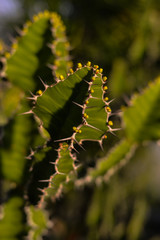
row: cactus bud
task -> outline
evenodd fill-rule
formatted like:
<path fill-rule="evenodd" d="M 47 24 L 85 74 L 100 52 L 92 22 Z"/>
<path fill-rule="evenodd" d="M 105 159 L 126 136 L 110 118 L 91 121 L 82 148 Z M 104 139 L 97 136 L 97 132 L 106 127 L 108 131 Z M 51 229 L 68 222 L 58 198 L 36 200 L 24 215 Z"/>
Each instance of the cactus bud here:
<path fill-rule="evenodd" d="M 80 63 L 78 63 L 77 66 L 78 68 L 82 68 L 82 64 Z"/>
<path fill-rule="evenodd" d="M 74 72 L 72 68 L 71 67 L 69 71 L 72 75 Z"/>
<path fill-rule="evenodd" d="M 94 65 L 94 68 L 97 69 L 100 67 L 98 65 Z"/>
<path fill-rule="evenodd" d="M 88 67 L 92 66 L 91 65 L 91 62 L 89 60 L 86 65 Z"/>
<path fill-rule="evenodd" d="M 74 131 L 76 132 L 77 129 L 74 125 L 73 130 Z"/>
<path fill-rule="evenodd" d="M 42 90 L 39 90 L 35 93 L 38 95 L 42 95 L 43 91 L 42 93 Z"/>
<path fill-rule="evenodd" d="M 83 117 L 87 119 L 88 118 L 90 117 L 85 113 L 84 112 Z"/>
<path fill-rule="evenodd" d="M 108 121 L 108 125 L 111 126 L 113 126 L 113 122 L 112 121 Z"/>
<path fill-rule="evenodd" d="M 105 85 L 103 88 L 104 91 L 108 89 L 107 85 L 106 87 Z"/>
<path fill-rule="evenodd" d="M 94 93 L 94 90 L 92 89 L 89 91 L 92 93 Z"/>
<path fill-rule="evenodd" d="M 106 110 L 109 112 L 111 112 L 111 108 L 110 107 L 106 107 Z"/>
<path fill-rule="evenodd" d="M 110 99 L 107 97 L 105 97 L 104 100 L 107 101 Z"/>
<path fill-rule="evenodd" d="M 105 75 L 103 78 L 104 83 L 107 79 L 107 77 Z"/>
<path fill-rule="evenodd" d="M 62 75 L 59 76 L 60 80 L 64 81 L 62 80 L 64 80 L 64 76 Z"/>

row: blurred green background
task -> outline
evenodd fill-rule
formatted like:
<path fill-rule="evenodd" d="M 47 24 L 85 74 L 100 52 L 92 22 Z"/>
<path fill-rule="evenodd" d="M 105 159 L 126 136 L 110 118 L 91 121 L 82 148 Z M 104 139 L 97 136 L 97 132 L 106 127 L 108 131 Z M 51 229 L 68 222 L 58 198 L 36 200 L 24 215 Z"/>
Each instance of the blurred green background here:
<path fill-rule="evenodd" d="M 37 13 L 46 9 L 50 11 L 55 11 L 60 14 L 66 26 L 67 31 L 67 35 L 72 47 L 71 52 L 72 59 L 74 63 L 80 62 L 85 63 L 89 60 L 95 64 L 99 65 L 104 69 L 104 73 L 108 76 L 109 82 L 110 98 L 116 98 L 112 105 L 115 112 L 119 111 L 122 105 L 125 105 L 128 100 L 134 92 L 141 92 L 142 88 L 159 75 L 160 59 L 160 0 L 136 0 L 132 1 L 126 0 L 67 0 L 41 0 L 37 1 L 27 0 L 0 0 L 0 38 L 6 42 L 6 45 L 10 45 L 13 37 L 17 34 L 23 23 Z M 99 188 L 91 186 L 80 190 L 76 190 L 58 201 L 53 209 L 51 214 L 53 217 L 55 226 L 53 232 L 55 239 L 101 239 L 114 240 L 119 239 L 136 240 L 140 239 L 145 240 L 160 240 L 160 192 L 159 188 L 160 176 L 160 149 L 157 143 L 151 142 L 141 147 L 136 153 L 133 159 L 122 169 L 112 177 L 110 181 Z M 120 132 L 117 137 L 113 137 L 104 144 L 105 152 L 103 153 L 99 150 L 88 154 L 85 164 L 93 166 L 98 156 L 105 155 L 113 142 L 117 142 L 124 133 Z M 115 122 L 119 123 L 119 119 L 115 118 Z M 81 157 L 83 159 L 83 153 Z"/>

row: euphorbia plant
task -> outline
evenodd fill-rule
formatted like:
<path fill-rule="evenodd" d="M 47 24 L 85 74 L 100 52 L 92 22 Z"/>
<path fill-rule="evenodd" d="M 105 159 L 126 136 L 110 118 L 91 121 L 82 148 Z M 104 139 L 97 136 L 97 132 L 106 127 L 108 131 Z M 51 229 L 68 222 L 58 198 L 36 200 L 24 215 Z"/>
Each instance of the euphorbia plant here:
<path fill-rule="evenodd" d="M 159 128 L 160 117 L 158 111 L 160 96 L 160 79 L 156 79 L 142 94 L 135 97 L 131 102 L 131 106 L 122 110 L 125 133 L 123 138 L 117 146 L 113 148 L 107 156 L 100 160 L 94 168 L 86 169 L 86 175 L 82 177 L 78 176 L 79 162 L 79 151 L 84 150 L 83 141 L 98 142 L 102 150 L 104 141 L 109 135 L 119 129 L 114 127 L 111 119 L 112 111 L 110 106 L 111 100 L 108 96 L 107 78 L 103 73 L 103 69 L 89 61 L 84 64 L 78 63 L 75 68 L 70 59 L 69 54 L 70 46 L 65 35 L 65 28 L 58 14 L 46 11 L 33 17 L 32 21 L 27 22 L 18 37 L 14 41 L 10 49 L 1 51 L 1 59 L 2 65 L 0 86 L 1 114 L 0 120 L 1 128 L 4 133 L 1 139 L 2 144 L 1 151 L 1 171 L 2 195 L 1 199 L 3 212 L 0 227 L 0 238 L 5 239 L 19 239 L 27 234 L 28 239 L 38 239 L 43 236 L 43 231 L 51 226 L 48 218 L 50 214 L 46 214 L 47 205 L 49 201 L 55 203 L 58 198 L 69 192 L 74 191 L 75 187 L 93 183 L 105 182 L 110 176 L 132 156 L 136 147 L 146 140 L 158 140 L 160 135 Z M 49 236 L 48 231 L 44 235 Z"/>

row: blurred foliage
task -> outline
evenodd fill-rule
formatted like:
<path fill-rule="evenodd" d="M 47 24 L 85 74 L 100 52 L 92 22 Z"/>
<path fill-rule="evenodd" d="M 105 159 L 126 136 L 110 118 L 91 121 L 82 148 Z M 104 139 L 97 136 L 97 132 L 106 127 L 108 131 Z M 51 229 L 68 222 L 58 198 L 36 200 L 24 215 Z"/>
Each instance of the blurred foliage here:
<path fill-rule="evenodd" d="M 1 126 L 6 124 L 7 123 L 9 118 L 11 118 L 14 113 L 17 109 L 21 98 L 22 93 L 21 92 L 18 88 L 14 87 L 11 85 L 5 82 L 0 81 L 0 110 L 1 114 L 0 119 L 0 124 Z"/>
<path fill-rule="evenodd" d="M 25 229 L 25 225 L 22 223 L 23 221 L 24 216 L 21 210 L 22 210 L 23 206 L 23 199 L 19 197 L 12 197 L 12 198 L 8 200 L 9 201 L 5 203 L 4 206 L 1 206 L 1 215 L 2 215 L 1 218 L 2 218 L 0 226 L 0 239 L 12 239 L 16 240 L 17 238 L 17 236 L 21 236 Z"/>
<path fill-rule="evenodd" d="M 76 62 L 90 60 L 98 64 L 104 68 L 108 76 L 110 84 L 110 93 L 111 97 L 117 97 L 112 107 L 117 111 L 122 105 L 126 105 L 124 100 L 128 100 L 134 91 L 139 91 L 159 74 L 160 52 L 160 30 L 159 26 L 160 18 L 160 4 L 159 0 L 138 0 L 132 1 L 122 0 L 118 1 L 114 0 L 84 1 L 68 0 L 43 0 L 37 1 L 29 0 L 16 1 L 21 8 L 21 11 L 17 11 L 14 16 L 7 16 L 1 19 L 1 38 L 8 41 L 8 35 L 16 36 L 15 26 L 20 27 L 22 23 L 33 15 L 41 10 L 47 9 L 60 13 L 67 27 L 68 35 L 73 48 L 71 49 L 72 57 Z M 99 188 L 96 186 L 85 187 L 71 192 L 60 199 L 52 207 L 52 203 L 48 203 L 48 207 L 53 223 L 54 227 L 50 229 L 50 237 L 56 239 L 89 239 L 120 240 L 124 239 L 133 240 L 156 240 L 160 239 L 159 223 L 160 207 L 159 180 L 159 151 L 156 144 L 148 143 L 147 147 L 142 146 L 127 166 L 119 171 L 108 183 L 103 183 Z M 94 166 L 99 156 L 106 154 L 113 143 L 119 141 L 111 138 L 111 141 L 106 140 L 103 154 L 100 149 L 95 145 L 84 161 L 83 153 L 80 153 L 83 163 L 87 166 Z M 22 204 L 20 200 L 12 199 L 5 204 L 11 204 L 11 214 L 17 215 Z M 10 101 L 3 111 L 7 112 L 9 118 L 14 114 L 10 109 Z M 9 222 L 9 227 L 17 224 L 11 215 L 11 223 Z M 24 230 L 24 226 L 20 226 L 16 233 L 21 234 Z M 17 208 L 12 210 L 12 201 L 17 201 Z M 16 178 L 21 179 L 21 169 L 18 173 L 18 166 L 17 171 Z M 8 120 L 4 119 L 2 114 L 0 119 L 5 125 Z M 3 94 L 0 89 L 0 98 L 3 102 Z M 120 122 L 117 117 L 115 121 L 118 127 Z M 11 129 L 14 132 L 14 125 L 10 121 Z M 6 143 L 6 155 L 10 146 Z M 79 174 L 83 175 L 85 171 L 85 166 Z M 125 134 L 121 131 L 118 135 L 119 138 Z M 12 104 L 17 105 L 16 98 Z M 0 52 L 2 55 L 2 48 L 0 44 Z M 151 121 L 148 128 L 149 130 L 152 123 Z M 1 130 L 0 140 L 3 134 Z M 34 176 L 38 175 L 38 169 Z M 17 136 L 19 142 L 23 143 Z M 6 169 L 9 167 L 6 162 Z M 30 194 L 35 195 L 34 191 Z M 8 33 L 4 28 L 8 29 Z M 0 231 L 2 235 L 4 231 Z"/>

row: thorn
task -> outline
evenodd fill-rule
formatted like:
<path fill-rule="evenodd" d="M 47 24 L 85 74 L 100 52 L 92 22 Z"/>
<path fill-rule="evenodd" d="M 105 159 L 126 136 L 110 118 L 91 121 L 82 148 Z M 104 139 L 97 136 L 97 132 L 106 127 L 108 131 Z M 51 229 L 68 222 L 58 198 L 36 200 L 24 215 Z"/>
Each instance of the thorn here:
<path fill-rule="evenodd" d="M 110 116 L 115 116 L 113 115 L 117 116 L 121 116 L 122 112 L 123 111 L 116 111 L 118 112 L 114 112 L 110 113 Z"/>
<path fill-rule="evenodd" d="M 43 193 L 45 192 L 44 189 L 38 188 L 36 189 Z"/>
<path fill-rule="evenodd" d="M 116 131 L 122 130 L 122 128 L 114 128 L 116 129 L 109 128 L 109 130 L 113 132 Z"/>
<path fill-rule="evenodd" d="M 91 85 L 91 82 L 89 82 L 84 79 L 82 80 L 84 81 L 89 85 Z"/>
<path fill-rule="evenodd" d="M 32 149 L 31 147 L 30 149 L 30 154 L 26 157 L 24 158 L 31 160 L 32 158 L 30 157 L 34 156 L 34 152 L 35 153 Z"/>
<path fill-rule="evenodd" d="M 79 154 L 78 150 L 74 147 L 71 147 L 71 149 L 72 149 L 78 153 Z"/>
<path fill-rule="evenodd" d="M 101 139 L 99 142 L 98 140 L 98 142 L 100 146 L 102 151 L 104 151 L 103 144 L 102 146 L 103 143 Z"/>
<path fill-rule="evenodd" d="M 74 147 L 74 145 L 72 141 L 70 147 L 72 150 L 75 150 L 79 154 L 78 150 Z M 70 151 L 70 152 L 72 152 Z M 74 140 L 74 139 L 73 139 Z M 72 154 L 72 153 L 71 154 Z"/>
<path fill-rule="evenodd" d="M 71 151 L 70 152 L 70 147 L 69 144 L 66 151 L 69 150 L 70 153 Z"/>
<path fill-rule="evenodd" d="M 40 76 L 39 78 L 43 85 L 46 91 L 46 89 L 50 86 L 46 84 L 45 84 L 43 80 L 42 80 Z"/>
<path fill-rule="evenodd" d="M 19 115 L 20 115 L 33 114 L 33 111 L 31 110 L 27 111 L 29 112 L 20 113 Z"/>
<path fill-rule="evenodd" d="M 49 180 L 40 180 L 37 182 L 50 182 L 50 178 Z"/>
<path fill-rule="evenodd" d="M 56 163 L 54 162 L 48 162 L 51 164 L 56 165 Z M 57 151 L 58 151 L 58 150 L 57 149 Z"/>
<path fill-rule="evenodd" d="M 83 105 L 81 105 L 73 101 L 72 101 L 74 104 L 82 108 L 83 108 Z"/>
<path fill-rule="evenodd" d="M 103 131 L 87 123 L 86 126 L 90 127 L 97 130 L 102 132 Z"/>
<path fill-rule="evenodd" d="M 54 142 L 58 142 L 67 140 L 71 140 L 71 137 L 67 137 L 69 138 L 58 139 L 60 140 L 54 140 Z"/>
<path fill-rule="evenodd" d="M 114 101 L 115 101 L 115 98 L 111 100 L 107 103 L 109 104 Z"/>
<path fill-rule="evenodd" d="M 109 130 L 107 132 L 111 133 L 113 135 L 115 135 L 113 136 L 120 138 L 113 132 L 115 131 L 122 130 L 120 129 L 113 129 L 109 128 Z"/>
<path fill-rule="evenodd" d="M 74 169 L 76 170 L 82 166 L 82 164 L 78 164 L 80 165 L 74 166 Z"/>
<path fill-rule="evenodd" d="M 117 138 L 117 136 L 114 132 L 110 131 L 107 132 L 109 132 L 114 136 L 116 136 Z"/>
<path fill-rule="evenodd" d="M 36 152 L 31 148 L 30 147 L 30 151 L 32 155 Z"/>
<path fill-rule="evenodd" d="M 92 94 L 90 98 L 102 100 L 101 98 L 95 97 L 93 97 Z"/>
<path fill-rule="evenodd" d="M 86 151 L 80 143 L 74 138 L 74 141 L 85 151 Z"/>
<path fill-rule="evenodd" d="M 47 64 L 47 67 L 51 69 L 51 70 L 55 70 L 55 66 L 51 64 Z"/>
<path fill-rule="evenodd" d="M 34 96 L 36 97 L 26 97 L 26 99 L 33 100 L 35 100 L 36 101 L 38 96 Z"/>
<path fill-rule="evenodd" d="M 29 89 L 29 93 L 34 97 L 36 97 L 36 95 L 34 95 Z"/>
<path fill-rule="evenodd" d="M 67 175 L 65 173 L 59 172 L 58 168 L 56 172 L 58 173 L 56 174 L 63 175 Z"/>

